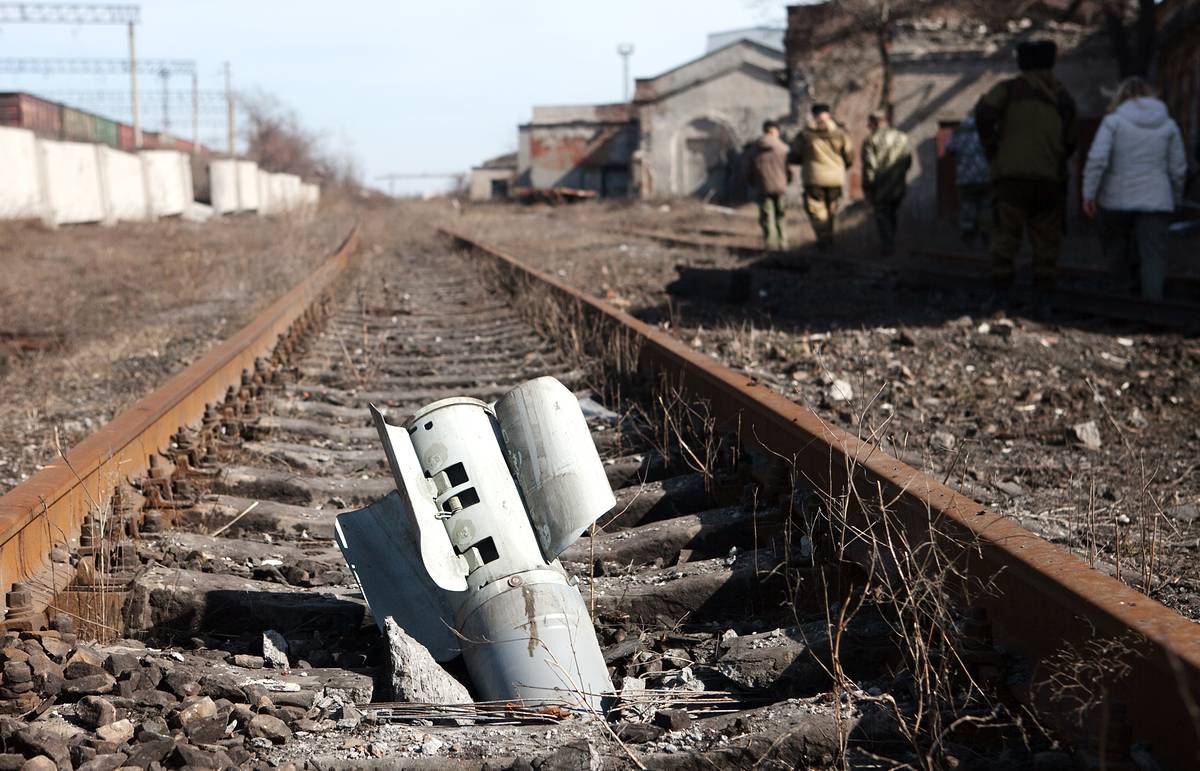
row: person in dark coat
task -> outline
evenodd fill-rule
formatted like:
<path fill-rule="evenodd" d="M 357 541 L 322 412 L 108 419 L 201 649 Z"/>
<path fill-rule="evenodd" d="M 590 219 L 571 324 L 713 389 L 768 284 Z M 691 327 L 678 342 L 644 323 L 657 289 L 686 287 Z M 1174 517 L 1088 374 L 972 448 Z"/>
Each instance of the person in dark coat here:
<path fill-rule="evenodd" d="M 1005 303 L 1013 280 L 1015 256 L 1027 231 L 1032 247 L 1036 314 L 1044 316 L 1050 313 L 1050 299 L 1057 277 L 1057 265 L 1062 247 L 1067 191 L 1067 161 L 1074 151 L 1077 139 L 1076 106 L 1072 97 L 1053 75 L 1058 46 L 1052 41 L 1026 41 L 1017 45 L 1019 76 L 1002 81 L 980 99 L 974 111 L 978 132 L 989 160 L 995 198 L 995 217 L 991 246 L 992 268 L 997 303 Z"/>
<path fill-rule="evenodd" d="M 765 249 L 777 248 L 782 250 L 787 248 L 787 237 L 785 224 L 786 194 L 792 175 L 788 163 L 789 146 L 780 138 L 780 126 L 776 121 L 768 120 L 763 123 L 763 133 L 753 145 L 749 172 L 750 183 L 755 189 L 759 212 L 759 220 Z"/>

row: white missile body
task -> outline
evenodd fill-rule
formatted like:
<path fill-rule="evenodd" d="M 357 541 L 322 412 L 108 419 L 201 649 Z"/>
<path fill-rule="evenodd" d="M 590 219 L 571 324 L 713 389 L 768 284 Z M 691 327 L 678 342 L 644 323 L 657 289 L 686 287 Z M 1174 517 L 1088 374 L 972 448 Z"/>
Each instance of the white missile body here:
<path fill-rule="evenodd" d="M 557 556 L 616 503 L 576 397 L 556 379 L 545 377 L 522 383 L 492 405 L 462 396 L 431 403 L 400 427 L 389 425 L 377 410 L 371 408 L 398 490 L 367 508 L 338 515 L 336 538 L 381 629 L 388 615 L 443 662 L 462 654 L 479 698 L 487 700 L 515 699 L 596 708 L 612 686 L 584 601 L 557 562 Z"/>

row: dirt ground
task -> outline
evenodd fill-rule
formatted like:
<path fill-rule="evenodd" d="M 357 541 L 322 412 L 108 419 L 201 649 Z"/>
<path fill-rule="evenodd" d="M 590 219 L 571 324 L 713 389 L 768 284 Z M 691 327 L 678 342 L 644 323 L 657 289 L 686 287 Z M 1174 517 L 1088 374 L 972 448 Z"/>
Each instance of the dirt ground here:
<path fill-rule="evenodd" d="M 354 222 L 355 212 L 349 202 L 330 201 L 310 220 L 238 217 L 200 224 L 167 219 L 153 224 L 132 223 L 110 228 L 86 225 L 49 230 L 34 223 L 0 223 L 0 421 L 0 493 L 22 481 L 57 453 L 56 446 L 68 448 L 234 331 L 274 300 L 337 246 Z"/>
<path fill-rule="evenodd" d="M 1200 620 L 1200 470 L 1200 341 L 1176 333 L 1062 314 L 1043 323 L 1014 312 L 985 313 L 983 291 L 897 284 L 884 262 L 880 271 L 817 266 L 806 272 L 759 267 L 750 270 L 749 300 L 727 303 L 732 271 L 752 262 L 719 248 L 674 248 L 627 233 L 629 228 L 667 229 L 682 233 L 727 231 L 743 242 L 752 242 L 756 226 L 750 210 L 730 212 L 688 201 L 661 206 L 592 204 L 554 208 L 469 206 L 454 223 L 671 332 L 696 348 L 756 377 L 849 430 L 876 439 L 893 455 L 950 483 L 1184 613 Z M 846 217 L 851 230 L 839 241 L 840 254 L 873 258 L 874 241 L 861 210 Z M 793 243 L 803 243 L 807 228 L 793 217 Z M 933 232 L 912 239 L 924 245 L 947 240 Z"/>

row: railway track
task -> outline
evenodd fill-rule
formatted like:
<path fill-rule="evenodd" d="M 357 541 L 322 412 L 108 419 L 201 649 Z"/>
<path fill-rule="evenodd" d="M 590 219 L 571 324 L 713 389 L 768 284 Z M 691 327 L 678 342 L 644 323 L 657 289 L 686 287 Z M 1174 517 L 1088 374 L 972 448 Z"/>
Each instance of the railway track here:
<path fill-rule="evenodd" d="M 729 767 L 858 764 L 988 767 L 983 760 L 1051 765 L 1076 757 L 1114 767 L 1142 751 L 1168 768 L 1190 767 L 1199 746 L 1191 710 L 1200 687 L 1200 645 L 1194 625 L 1020 528 L 666 336 L 480 243 L 448 233 L 461 249 L 390 249 L 362 268 L 351 266 L 355 235 L 316 273 L 236 336 L 30 481 L 0 498 L 0 563 L 7 592 L 4 647 L 5 672 L 1 697 L 16 752 L 71 762 L 183 765 L 271 762 L 330 767 L 401 755 L 414 767 L 493 768 L 544 757 L 544 767 Z M 616 689 L 610 720 L 494 704 L 441 707 L 387 702 L 388 653 L 332 540 L 335 513 L 368 504 L 393 488 L 366 405 L 382 405 L 395 420 L 447 395 L 494 399 L 525 379 L 552 374 L 579 394 L 618 505 L 561 557 L 592 612 Z M 130 737 L 105 728 L 102 703 L 132 722 Z M 287 669 L 264 666 L 281 643 L 263 644 L 268 629 L 286 641 Z"/>

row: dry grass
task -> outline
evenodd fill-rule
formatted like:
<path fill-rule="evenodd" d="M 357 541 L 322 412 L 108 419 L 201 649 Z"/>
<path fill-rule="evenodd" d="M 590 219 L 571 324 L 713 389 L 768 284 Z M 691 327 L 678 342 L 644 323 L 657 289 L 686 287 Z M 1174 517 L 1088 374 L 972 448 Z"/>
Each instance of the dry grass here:
<path fill-rule="evenodd" d="M 0 362 L 0 492 L 25 478 L 54 455 L 54 430 L 67 448 L 239 327 L 288 288 L 335 248 L 354 222 L 354 210 L 347 202 L 329 201 L 311 221 L 242 217 L 201 224 L 170 220 L 149 224 L 124 224 L 116 227 L 78 226 L 50 230 L 28 223 L 0 223 L 0 332 L 53 336 L 62 346 Z"/>

